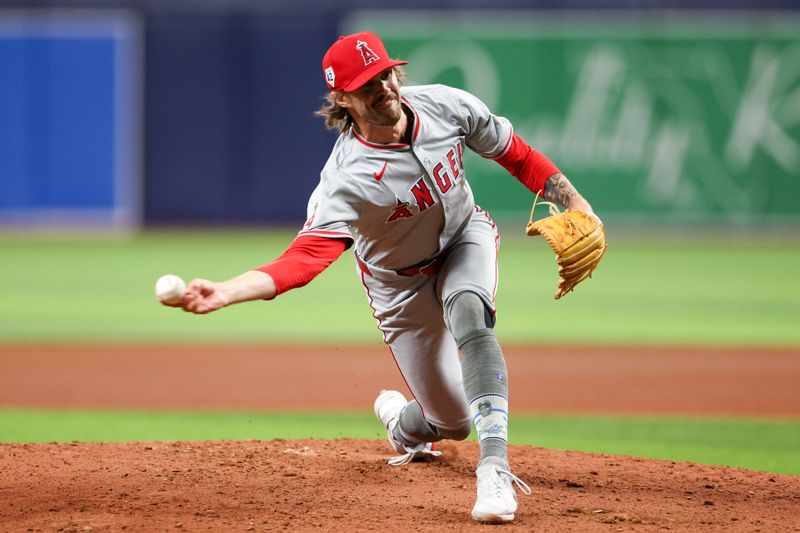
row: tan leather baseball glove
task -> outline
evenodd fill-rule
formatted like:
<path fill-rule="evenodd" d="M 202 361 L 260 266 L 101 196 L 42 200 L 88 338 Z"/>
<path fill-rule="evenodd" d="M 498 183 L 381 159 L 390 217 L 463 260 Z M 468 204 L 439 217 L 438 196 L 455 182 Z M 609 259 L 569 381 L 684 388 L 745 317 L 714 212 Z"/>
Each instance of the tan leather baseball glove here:
<path fill-rule="evenodd" d="M 559 212 L 557 207 L 549 202 L 539 202 L 550 205 L 550 216 L 533 222 L 533 209 L 531 213 L 531 218 L 526 227 L 527 236 L 542 235 L 556 254 L 556 260 L 559 266 L 558 272 L 559 278 L 558 285 L 554 295 L 556 300 L 574 289 L 576 285 L 591 275 L 598 265 L 606 250 L 607 246 L 604 226 L 596 215 L 578 211 L 569 211 Z"/>

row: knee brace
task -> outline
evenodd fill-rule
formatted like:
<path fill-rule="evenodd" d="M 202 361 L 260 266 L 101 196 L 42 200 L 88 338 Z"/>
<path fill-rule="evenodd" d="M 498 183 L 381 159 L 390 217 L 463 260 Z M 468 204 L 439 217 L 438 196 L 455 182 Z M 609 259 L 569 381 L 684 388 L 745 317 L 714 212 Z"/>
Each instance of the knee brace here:
<path fill-rule="evenodd" d="M 460 349 L 468 341 L 485 336 L 494 336 L 493 328 L 496 322 L 496 318 L 489 310 L 480 296 L 470 291 L 464 291 L 456 295 L 453 299 L 448 312 L 447 320 L 449 328 Z"/>

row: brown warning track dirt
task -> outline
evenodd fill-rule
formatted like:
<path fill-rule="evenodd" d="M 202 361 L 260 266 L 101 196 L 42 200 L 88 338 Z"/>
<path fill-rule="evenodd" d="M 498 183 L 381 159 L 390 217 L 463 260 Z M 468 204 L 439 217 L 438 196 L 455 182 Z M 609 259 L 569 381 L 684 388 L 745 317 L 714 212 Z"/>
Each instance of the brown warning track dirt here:
<path fill-rule="evenodd" d="M 343 346 L 201 345 L 128 346 L 124 345 L 22 345 L 0 345 L 0 406 L 55 407 L 274 409 L 338 409 L 369 410 L 379 389 L 392 388 L 408 392 L 387 348 L 383 345 L 351 347 Z M 518 412 L 561 412 L 800 417 L 800 349 L 749 349 L 637 347 L 511 347 L 504 349 L 509 370 L 511 409 Z"/>
<path fill-rule="evenodd" d="M 487 531 L 492 527 L 473 523 L 468 514 L 474 501 L 474 470 L 479 448 L 473 443 L 444 443 L 441 458 L 394 469 L 385 463 L 390 451 L 386 441 L 345 439 L 339 440 L 143 443 L 0 444 L 0 531 L 451 531 Z M 154 346 L 0 345 L 0 407 L 222 408 L 239 409 L 369 409 L 378 389 L 405 387 L 385 347 Z M 510 447 L 515 473 L 530 483 L 535 494 L 522 498 L 515 524 L 500 526 L 500 531 L 800 531 L 800 478 L 737 469 L 516 446 Z M 511 348 L 507 348 L 512 410 L 522 412 L 636 413 L 800 417 L 800 352 L 792 350 L 625 348 Z"/>

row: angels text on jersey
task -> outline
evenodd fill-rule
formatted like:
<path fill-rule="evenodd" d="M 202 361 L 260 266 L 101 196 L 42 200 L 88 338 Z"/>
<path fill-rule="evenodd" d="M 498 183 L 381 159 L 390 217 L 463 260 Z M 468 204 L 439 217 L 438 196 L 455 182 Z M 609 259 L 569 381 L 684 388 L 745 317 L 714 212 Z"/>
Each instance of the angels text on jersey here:
<path fill-rule="evenodd" d="M 422 212 L 436 203 L 434 196 L 425 179 L 426 175 L 422 174 L 408 191 L 416 207 L 416 211 L 411 205 L 411 201 L 404 201 L 397 197 L 395 205 L 386 221 L 388 223 L 411 217 Z M 438 162 L 434 167 L 432 173 L 435 184 L 440 194 L 446 194 L 459 179 L 463 177 L 463 150 L 459 142 L 446 153 L 446 162 Z M 381 179 L 388 163 L 384 163 L 382 170 L 375 173 L 376 180 Z"/>

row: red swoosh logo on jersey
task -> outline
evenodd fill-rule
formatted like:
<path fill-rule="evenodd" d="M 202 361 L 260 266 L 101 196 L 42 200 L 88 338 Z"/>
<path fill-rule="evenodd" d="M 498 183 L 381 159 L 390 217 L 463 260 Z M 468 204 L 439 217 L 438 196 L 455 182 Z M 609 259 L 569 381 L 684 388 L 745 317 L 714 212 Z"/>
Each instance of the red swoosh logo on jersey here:
<path fill-rule="evenodd" d="M 374 173 L 374 177 L 376 181 L 380 181 L 382 178 L 385 172 L 387 165 L 388 161 L 385 161 L 383 166 L 380 172 L 376 172 Z"/>

